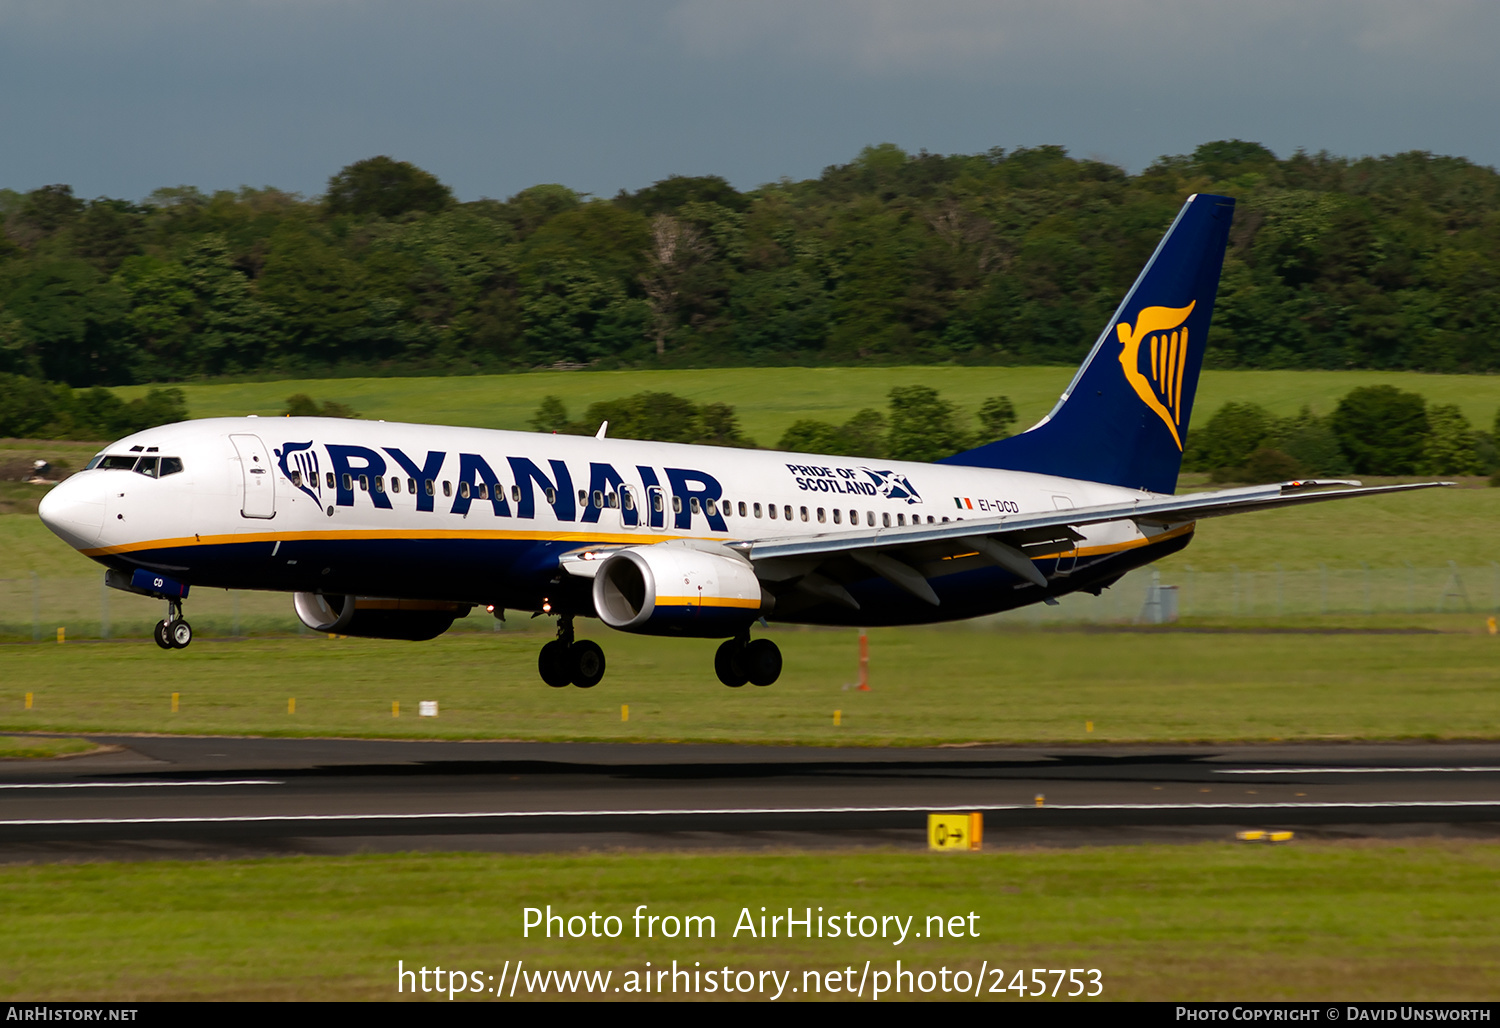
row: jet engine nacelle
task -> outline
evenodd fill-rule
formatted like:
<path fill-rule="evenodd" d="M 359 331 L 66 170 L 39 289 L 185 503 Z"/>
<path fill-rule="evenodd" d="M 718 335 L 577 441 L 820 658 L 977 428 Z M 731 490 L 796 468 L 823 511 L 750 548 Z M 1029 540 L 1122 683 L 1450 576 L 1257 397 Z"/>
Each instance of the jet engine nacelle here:
<path fill-rule="evenodd" d="M 314 631 L 359 637 L 419 641 L 432 639 L 449 629 L 456 618 L 467 616 L 471 605 L 440 601 L 391 599 L 348 595 L 327 595 L 309 592 L 296 592 L 294 596 L 294 609 L 300 620 Z"/>
<path fill-rule="evenodd" d="M 772 608 L 774 601 L 762 588 L 751 564 L 730 551 L 713 552 L 672 542 L 622 549 L 605 558 L 594 577 L 592 594 L 596 613 L 610 627 L 634 633 L 718 638 L 734 636 Z"/>

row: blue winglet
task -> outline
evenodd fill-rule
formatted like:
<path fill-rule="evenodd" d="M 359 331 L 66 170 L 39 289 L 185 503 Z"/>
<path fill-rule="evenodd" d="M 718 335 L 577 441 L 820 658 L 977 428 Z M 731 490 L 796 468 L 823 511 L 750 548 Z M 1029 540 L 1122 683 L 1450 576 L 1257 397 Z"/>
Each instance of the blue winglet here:
<path fill-rule="evenodd" d="M 1235 203 L 1234 199 L 1198 193 L 1189 198 L 1056 406 L 1043 420 L 1026 432 L 945 458 L 940 463 L 1041 473 L 1167 493 L 1175 490 Z"/>

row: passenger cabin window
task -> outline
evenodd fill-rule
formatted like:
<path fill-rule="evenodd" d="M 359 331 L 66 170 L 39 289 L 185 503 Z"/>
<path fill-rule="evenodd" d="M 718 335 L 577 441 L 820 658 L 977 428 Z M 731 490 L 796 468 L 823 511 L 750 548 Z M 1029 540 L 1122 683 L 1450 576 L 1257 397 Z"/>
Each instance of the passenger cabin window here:
<path fill-rule="evenodd" d="M 817 509 L 817 519 L 819 523 L 826 523 L 826 516 L 825 509 L 821 507 Z"/>
<path fill-rule="evenodd" d="M 762 505 L 759 503 L 754 503 L 753 508 L 753 516 L 758 519 L 762 517 Z"/>
<path fill-rule="evenodd" d="M 489 497 L 489 487 L 487 483 L 478 483 L 475 488 L 477 498 L 481 500 L 487 500 Z"/>
<path fill-rule="evenodd" d="M 458 486 L 459 497 L 462 498 L 467 499 L 471 497 L 471 486 L 469 482 L 465 481 L 461 481 Z"/>
<path fill-rule="evenodd" d="M 394 494 L 399 494 L 401 491 L 401 482 L 399 476 L 392 476 L 390 486 L 390 491 Z"/>
<path fill-rule="evenodd" d="M 698 497 L 695 496 L 690 498 L 690 509 L 692 514 L 698 514 L 702 513 L 700 506 L 700 501 Z"/>
<path fill-rule="evenodd" d="M 784 515 L 786 520 L 790 521 L 793 517 L 793 513 L 791 505 L 784 505 Z"/>
<path fill-rule="evenodd" d="M 300 488 L 302 484 L 302 479 L 300 470 L 293 470 L 290 475 L 290 479 L 294 487 Z"/>
<path fill-rule="evenodd" d="M 882 521 L 883 527 L 891 527 L 891 517 L 889 512 L 882 512 Z"/>
<path fill-rule="evenodd" d="M 876 523 L 876 517 L 874 511 L 867 511 L 867 525 L 870 527 L 874 527 Z"/>
<path fill-rule="evenodd" d="M 898 526 L 905 526 L 905 517 L 904 513 L 898 513 L 897 518 L 897 522 Z"/>
<path fill-rule="evenodd" d="M 385 491 L 384 477 L 380 476 L 375 476 L 373 480 L 374 490 L 377 494 L 383 494 Z M 391 481 L 395 482 L 394 477 Z"/>
<path fill-rule="evenodd" d="M 342 476 L 342 487 L 344 491 L 352 491 L 353 487 L 353 479 L 351 473 L 344 473 Z"/>
<path fill-rule="evenodd" d="M 775 504 L 768 504 L 767 509 L 769 518 L 773 520 L 777 518 L 777 508 Z"/>
<path fill-rule="evenodd" d="M 365 475 L 361 475 L 359 478 L 359 483 L 361 491 L 369 492 L 369 477 Z"/>
<path fill-rule="evenodd" d="M 511 488 L 511 494 L 513 502 L 519 503 L 521 498 L 521 491 L 519 485 L 513 485 Z"/>
<path fill-rule="evenodd" d="M 710 498 L 705 501 L 705 509 L 707 514 L 711 517 L 717 515 L 716 501 Z M 695 499 L 695 506 L 697 502 Z"/>
<path fill-rule="evenodd" d="M 860 520 L 859 513 L 855 510 L 849 510 L 849 524 L 852 526 L 857 526 Z"/>
<path fill-rule="evenodd" d="M 433 496 L 435 492 L 435 484 L 433 479 L 425 479 L 425 491 L 427 496 Z"/>
<path fill-rule="evenodd" d="M 596 489 L 593 493 L 593 507 L 600 510 L 604 505 L 604 499 L 602 491 Z"/>
<path fill-rule="evenodd" d="M 444 497 L 452 497 L 452 489 L 451 482 L 445 479 L 442 484 L 442 489 Z"/>
<path fill-rule="evenodd" d="M 664 503 L 663 496 L 659 493 L 652 493 L 652 510 L 657 513 L 662 513 L 664 509 Z"/>
<path fill-rule="evenodd" d="M 809 521 L 809 509 L 803 505 L 800 509 L 800 517 L 803 522 Z"/>
<path fill-rule="evenodd" d="M 414 496 L 417 492 L 417 484 L 415 479 L 409 477 L 407 480 L 407 491 Z"/>
<path fill-rule="evenodd" d="M 588 499 L 588 495 L 586 490 L 580 489 L 578 492 L 578 501 L 580 505 L 587 505 Z"/>
<path fill-rule="evenodd" d="M 673 496 L 672 501 L 672 509 L 674 513 L 681 513 L 683 508 L 681 497 Z"/>
<path fill-rule="evenodd" d="M 606 504 L 611 509 L 618 509 L 620 504 L 619 495 L 613 491 L 606 494 Z"/>
<path fill-rule="evenodd" d="M 333 490 L 336 486 L 335 479 L 335 474 L 331 471 L 326 472 L 326 487 Z"/>
<path fill-rule="evenodd" d="M 557 501 L 557 494 L 556 489 L 552 487 L 549 487 L 544 490 L 544 497 L 549 505 L 555 505 Z"/>
<path fill-rule="evenodd" d="M 832 513 L 834 524 L 842 524 L 841 510 L 839 509 L 834 509 Z"/>
<path fill-rule="evenodd" d="M 747 504 L 743 501 L 738 501 L 738 514 L 742 517 L 747 516 Z"/>

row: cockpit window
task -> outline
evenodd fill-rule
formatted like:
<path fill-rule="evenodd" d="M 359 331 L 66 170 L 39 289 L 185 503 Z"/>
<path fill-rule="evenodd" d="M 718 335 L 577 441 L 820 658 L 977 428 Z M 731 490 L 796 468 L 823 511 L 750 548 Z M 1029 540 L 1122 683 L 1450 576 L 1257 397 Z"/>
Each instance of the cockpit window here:
<path fill-rule="evenodd" d="M 182 472 L 184 469 L 182 459 L 174 457 L 162 457 L 160 460 L 160 468 L 159 475 L 162 477 L 173 474 Z"/>
<path fill-rule="evenodd" d="M 153 478 L 157 477 L 159 461 L 157 457 L 152 456 L 150 457 L 143 457 L 138 460 L 134 468 L 135 472 Z"/>
<path fill-rule="evenodd" d="M 104 455 L 100 454 L 94 456 L 87 464 L 83 470 L 91 470 L 99 466 L 104 458 Z"/>

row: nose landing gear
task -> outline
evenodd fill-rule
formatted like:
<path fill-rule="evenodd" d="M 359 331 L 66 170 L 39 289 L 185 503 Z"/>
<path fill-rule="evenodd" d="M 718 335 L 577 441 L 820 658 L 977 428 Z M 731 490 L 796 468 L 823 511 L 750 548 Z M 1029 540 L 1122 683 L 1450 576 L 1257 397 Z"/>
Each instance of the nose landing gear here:
<path fill-rule="evenodd" d="M 575 640 L 572 618 L 564 615 L 560 620 L 557 639 L 544 645 L 538 659 L 539 673 L 545 683 L 554 688 L 563 688 L 570 684 L 586 689 L 598 684 L 605 672 L 606 662 L 602 648 L 590 640 Z"/>
<path fill-rule="evenodd" d="M 154 631 L 154 638 L 157 645 L 164 649 L 185 648 L 192 642 L 193 634 L 191 626 L 183 617 L 181 601 L 170 600 L 168 606 L 168 616 L 156 624 Z"/>

